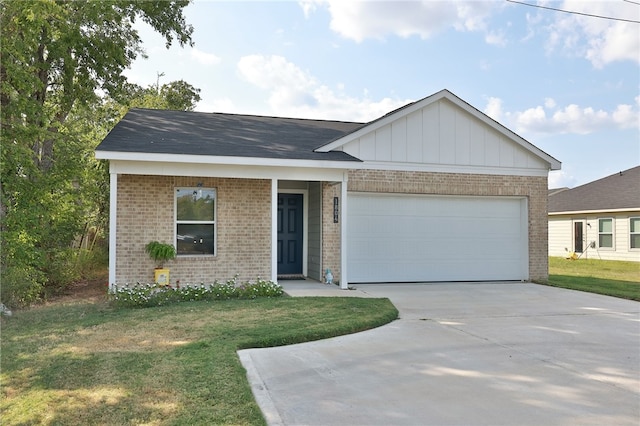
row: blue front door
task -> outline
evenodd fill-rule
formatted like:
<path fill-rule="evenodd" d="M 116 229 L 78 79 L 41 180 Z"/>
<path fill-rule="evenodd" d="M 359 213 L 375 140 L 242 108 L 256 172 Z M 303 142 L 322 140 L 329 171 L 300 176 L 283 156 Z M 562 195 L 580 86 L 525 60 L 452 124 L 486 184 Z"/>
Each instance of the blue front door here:
<path fill-rule="evenodd" d="M 300 275 L 303 271 L 303 264 L 302 260 L 303 252 L 303 198 L 302 194 L 278 194 L 278 221 L 277 240 L 278 254 L 277 275 Z"/>

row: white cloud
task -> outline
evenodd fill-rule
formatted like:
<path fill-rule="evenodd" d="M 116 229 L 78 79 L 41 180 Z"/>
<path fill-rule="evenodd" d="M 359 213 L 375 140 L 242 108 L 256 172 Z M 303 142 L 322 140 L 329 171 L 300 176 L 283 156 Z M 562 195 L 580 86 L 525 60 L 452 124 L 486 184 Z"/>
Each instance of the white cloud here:
<path fill-rule="evenodd" d="M 203 102 L 199 102 L 195 109 L 196 111 L 205 112 L 213 112 L 236 113 L 244 113 L 240 107 L 236 106 L 232 99 L 226 97 L 221 98 L 215 98 L 211 101 Z"/>
<path fill-rule="evenodd" d="M 571 104 L 562 109 L 555 112 L 551 119 L 551 123 L 563 133 L 568 133 L 587 134 L 609 125 L 613 124 L 613 121 L 608 113 L 602 110 L 595 110 L 590 107 L 582 108 L 575 104 Z"/>
<path fill-rule="evenodd" d="M 632 61 L 640 64 L 640 25 L 633 23 L 599 18 L 574 14 L 566 14 L 557 12 L 557 17 L 549 29 L 548 50 L 558 49 L 581 56 L 590 61 L 594 67 L 599 68 L 617 61 Z M 587 14 L 623 19 L 640 20 L 640 6 L 632 2 L 627 2 L 567 0 L 559 8 Z"/>
<path fill-rule="evenodd" d="M 302 1 L 298 1 L 298 3 L 303 10 L 303 12 L 305 16 L 305 18 L 307 18 L 316 10 L 319 3 L 323 3 L 320 1 L 321 2 L 314 0 L 300 0 Z"/>
<path fill-rule="evenodd" d="M 486 106 L 484 110 L 484 113 L 496 121 L 500 122 L 502 119 L 502 100 L 498 98 L 494 97 L 490 97 Z"/>
<path fill-rule="evenodd" d="M 523 132 L 531 131 L 531 129 L 536 129 L 543 132 L 551 132 L 554 130 L 550 127 L 550 123 L 542 106 L 539 106 L 530 108 L 522 112 L 518 112 L 508 115 L 511 116 L 515 116 L 516 131 Z"/>
<path fill-rule="evenodd" d="M 250 55 L 240 59 L 237 66 L 239 74 L 248 82 L 268 92 L 268 102 L 271 113 L 280 116 L 321 119 L 335 119 L 368 122 L 412 101 L 395 99 L 386 97 L 377 101 L 371 100 L 366 94 L 361 98 L 357 98 L 346 95 L 341 84 L 334 90 L 322 84 L 312 75 L 281 56 Z"/>
<path fill-rule="evenodd" d="M 548 178 L 548 188 L 550 189 L 561 188 L 565 187 L 570 188 L 575 187 L 577 183 L 577 179 L 566 171 L 564 170 L 558 170 L 556 171 L 550 171 Z"/>
<path fill-rule="evenodd" d="M 622 104 L 624 105 L 618 105 L 611 115 L 614 122 L 623 128 L 640 128 L 640 115 L 637 108 L 635 111 L 632 105 Z"/>
<path fill-rule="evenodd" d="M 491 117 L 522 134 L 577 134 L 582 135 L 610 129 L 619 129 L 640 128 L 640 109 L 638 105 L 639 96 L 635 98 L 636 105 L 621 104 L 608 111 L 591 107 L 583 107 L 576 104 L 571 104 L 558 108 L 554 99 L 546 98 L 543 105 L 539 105 L 520 111 L 504 111 L 502 100 L 491 96 L 487 102 L 484 112 Z"/>
<path fill-rule="evenodd" d="M 304 0 L 298 2 L 307 18 L 321 7 L 325 7 L 331 15 L 330 28 L 345 38 L 360 42 L 366 39 L 383 39 L 393 35 L 406 38 L 416 36 L 426 39 L 450 28 L 460 31 L 483 32 L 485 43 L 497 46 L 506 46 L 509 41 L 504 29 L 489 29 L 489 19 L 504 7 L 516 7 L 502 2 L 457 0 L 453 1 L 362 1 L 340 0 Z M 569 55 L 582 57 L 591 62 L 597 69 L 616 61 L 633 61 L 640 64 L 640 26 L 635 23 L 604 19 L 576 14 L 549 11 L 541 9 L 535 12 L 527 12 L 527 32 L 522 41 L 528 40 L 537 33 L 547 38 L 546 48 L 549 52 L 562 51 Z M 620 1 L 602 1 L 566 0 L 561 4 L 553 3 L 554 7 L 564 10 L 594 15 L 624 19 L 640 20 L 640 6 L 632 2 Z"/>
<path fill-rule="evenodd" d="M 424 39 L 431 37 L 435 33 L 448 28 L 453 28 L 459 31 L 486 31 L 486 19 L 491 11 L 503 6 L 495 2 L 465 1 L 361 1 L 327 0 L 311 2 L 307 1 L 300 2 L 306 17 L 321 4 L 327 6 L 331 16 L 330 28 L 346 38 L 360 42 L 368 38 L 382 39 L 389 35 L 394 35 L 402 37 L 418 36 Z M 500 34 L 494 33 L 487 33 L 487 42 L 502 44 L 504 40 Z"/>
<path fill-rule="evenodd" d="M 538 13 L 534 14 L 530 13 L 526 13 L 526 19 L 527 27 L 526 25 L 527 30 L 526 34 L 521 40 L 522 42 L 526 42 L 534 37 L 536 33 L 540 23 L 542 20 L 542 16 Z"/>
<path fill-rule="evenodd" d="M 498 32 L 493 31 L 489 31 L 485 36 L 485 41 L 487 44 L 499 46 L 503 47 L 507 45 L 507 40 L 504 34 L 502 31 Z"/>
<path fill-rule="evenodd" d="M 238 63 L 238 69 L 241 75 L 249 82 L 263 89 L 277 88 L 283 90 L 285 89 L 290 91 L 305 90 L 317 84 L 313 77 L 307 72 L 302 70 L 294 64 L 286 60 L 286 58 L 277 55 L 267 56 L 256 54 L 242 57 Z"/>
<path fill-rule="evenodd" d="M 203 65 L 214 65 L 220 63 L 221 59 L 217 56 L 213 54 L 204 52 L 194 47 L 190 51 L 190 56 L 194 59 L 199 63 Z"/>
<path fill-rule="evenodd" d="M 597 69 L 607 64 L 617 61 L 631 60 L 640 63 L 640 28 L 637 24 L 625 23 L 618 23 L 606 29 L 602 34 L 600 34 L 589 41 L 589 48 L 587 52 L 587 57 Z"/>

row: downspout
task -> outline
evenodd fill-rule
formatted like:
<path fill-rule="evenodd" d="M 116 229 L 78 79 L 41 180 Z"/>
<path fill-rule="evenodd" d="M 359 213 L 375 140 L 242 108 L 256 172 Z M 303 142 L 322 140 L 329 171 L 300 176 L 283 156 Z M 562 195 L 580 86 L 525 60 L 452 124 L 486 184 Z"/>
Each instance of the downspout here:
<path fill-rule="evenodd" d="M 341 268 L 340 287 L 344 290 L 348 290 L 347 258 L 347 197 L 348 171 L 344 171 L 341 186 L 341 208 L 340 212 L 341 226 L 340 241 L 341 263 Z"/>
<path fill-rule="evenodd" d="M 109 218 L 109 292 L 113 290 L 116 283 L 116 252 L 117 230 L 117 195 L 118 177 L 117 173 L 111 172 L 110 175 L 110 204 L 109 211 L 110 209 Z"/>

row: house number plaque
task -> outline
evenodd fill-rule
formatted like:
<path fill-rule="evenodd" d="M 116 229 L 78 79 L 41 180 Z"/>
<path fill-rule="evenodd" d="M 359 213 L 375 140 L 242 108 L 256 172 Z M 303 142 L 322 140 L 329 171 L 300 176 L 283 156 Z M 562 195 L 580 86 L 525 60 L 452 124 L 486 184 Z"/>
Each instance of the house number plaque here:
<path fill-rule="evenodd" d="M 338 223 L 339 211 L 339 204 L 338 197 L 334 197 L 333 200 L 333 221 L 334 223 Z"/>

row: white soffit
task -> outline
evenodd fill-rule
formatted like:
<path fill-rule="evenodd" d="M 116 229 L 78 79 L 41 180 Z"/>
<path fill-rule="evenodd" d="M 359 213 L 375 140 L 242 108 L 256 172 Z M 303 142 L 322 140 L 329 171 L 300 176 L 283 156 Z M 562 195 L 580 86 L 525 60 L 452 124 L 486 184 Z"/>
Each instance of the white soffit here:
<path fill-rule="evenodd" d="M 304 166 L 297 166 L 293 165 L 286 167 L 280 166 L 254 165 L 219 164 L 139 161 L 110 160 L 110 174 L 122 174 L 168 176 L 216 177 L 225 178 L 260 179 L 300 180 L 321 181 L 343 181 L 345 174 L 345 169 L 312 167 L 308 165 Z"/>
<path fill-rule="evenodd" d="M 550 216 L 563 216 L 572 215 L 595 214 L 608 214 L 623 213 L 636 214 L 640 213 L 640 208 L 621 208 L 619 209 L 612 209 L 590 210 L 564 211 L 552 212 L 547 213 Z"/>

